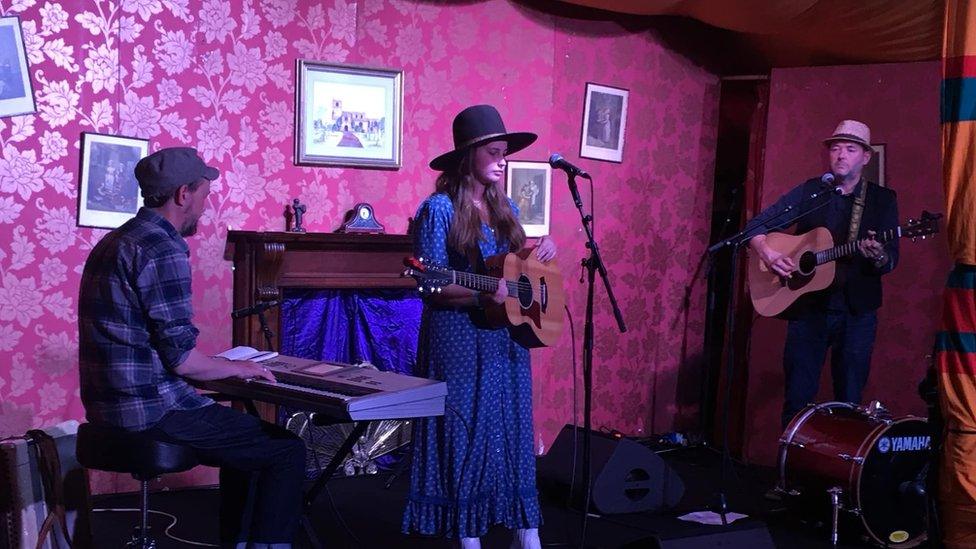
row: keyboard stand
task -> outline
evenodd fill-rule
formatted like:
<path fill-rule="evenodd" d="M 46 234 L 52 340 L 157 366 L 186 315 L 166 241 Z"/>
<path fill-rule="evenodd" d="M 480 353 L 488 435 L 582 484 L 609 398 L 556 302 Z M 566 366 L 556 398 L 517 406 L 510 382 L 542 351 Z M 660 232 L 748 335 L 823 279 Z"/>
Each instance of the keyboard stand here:
<path fill-rule="evenodd" d="M 359 438 L 363 436 L 371 422 L 367 420 L 356 422 L 355 427 L 310 489 L 305 493 L 304 504 L 304 511 L 302 515 L 301 522 L 311 547 L 315 549 L 322 549 L 322 545 L 309 519 L 309 512 L 326 484 L 334 474 Z"/>

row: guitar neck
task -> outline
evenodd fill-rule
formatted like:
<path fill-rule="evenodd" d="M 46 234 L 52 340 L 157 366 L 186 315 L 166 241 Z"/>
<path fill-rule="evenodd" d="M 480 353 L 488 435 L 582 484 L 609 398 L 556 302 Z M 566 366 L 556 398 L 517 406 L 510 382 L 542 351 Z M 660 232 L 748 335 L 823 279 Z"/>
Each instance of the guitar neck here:
<path fill-rule="evenodd" d="M 504 280 L 506 285 L 508 295 L 518 295 L 517 282 L 490 276 L 460 271 L 452 270 L 453 282 L 466 288 L 482 292 L 494 293 L 497 289 L 499 280 Z"/>
<path fill-rule="evenodd" d="M 816 253 L 817 265 L 826 263 L 852 255 L 858 251 L 858 243 L 864 240 L 858 240 L 825 250 Z M 903 229 L 899 226 L 894 228 L 883 231 L 876 234 L 875 240 L 883 244 L 900 237 Z"/>

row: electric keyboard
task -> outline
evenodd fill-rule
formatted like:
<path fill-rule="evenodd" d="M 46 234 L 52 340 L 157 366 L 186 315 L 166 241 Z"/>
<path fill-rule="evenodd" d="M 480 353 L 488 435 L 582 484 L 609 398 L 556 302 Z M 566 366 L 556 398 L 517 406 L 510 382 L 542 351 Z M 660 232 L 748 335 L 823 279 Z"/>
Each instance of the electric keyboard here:
<path fill-rule="evenodd" d="M 444 382 L 390 372 L 380 371 L 367 367 L 279 355 L 260 364 L 272 371 L 278 381 L 276 383 L 258 379 L 246 380 L 235 378 L 198 382 L 201 388 L 237 397 L 293 407 L 326 415 L 338 421 L 352 421 L 443 416 L 447 388 Z"/>

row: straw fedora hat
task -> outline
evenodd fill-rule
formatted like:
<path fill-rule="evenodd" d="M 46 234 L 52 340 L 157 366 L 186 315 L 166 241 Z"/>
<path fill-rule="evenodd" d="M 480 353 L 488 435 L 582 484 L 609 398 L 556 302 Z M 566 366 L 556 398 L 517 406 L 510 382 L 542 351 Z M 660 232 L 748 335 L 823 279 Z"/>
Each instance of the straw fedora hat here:
<path fill-rule="evenodd" d="M 454 118 L 453 127 L 454 150 L 442 154 L 433 159 L 428 166 L 439 171 L 448 171 L 454 169 L 467 150 L 490 141 L 502 140 L 507 142 L 509 154 L 522 150 L 532 144 L 537 138 L 537 134 L 526 132 L 507 132 L 500 115 L 495 107 L 488 105 L 474 105 L 463 110 Z"/>
<path fill-rule="evenodd" d="M 828 146 L 835 141 L 849 141 L 859 144 L 867 150 L 871 150 L 871 138 L 869 126 L 859 121 L 853 120 L 843 120 L 837 126 L 832 136 L 824 140 L 824 144 Z"/>

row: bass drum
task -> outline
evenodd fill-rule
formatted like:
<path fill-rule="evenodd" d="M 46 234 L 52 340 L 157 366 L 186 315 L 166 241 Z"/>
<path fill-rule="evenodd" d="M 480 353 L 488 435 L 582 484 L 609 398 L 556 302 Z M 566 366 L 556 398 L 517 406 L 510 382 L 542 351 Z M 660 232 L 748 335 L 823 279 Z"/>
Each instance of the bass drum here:
<path fill-rule="evenodd" d="M 827 490 L 837 487 L 842 488 L 841 507 L 859 517 L 869 538 L 881 547 L 915 547 L 927 539 L 927 514 L 925 481 L 929 460 L 930 436 L 926 419 L 910 416 L 894 419 L 876 401 L 864 407 L 841 402 L 828 402 L 808 406 L 795 416 L 780 438 L 779 463 L 779 487 L 790 494 L 829 508 L 831 500 Z"/>

